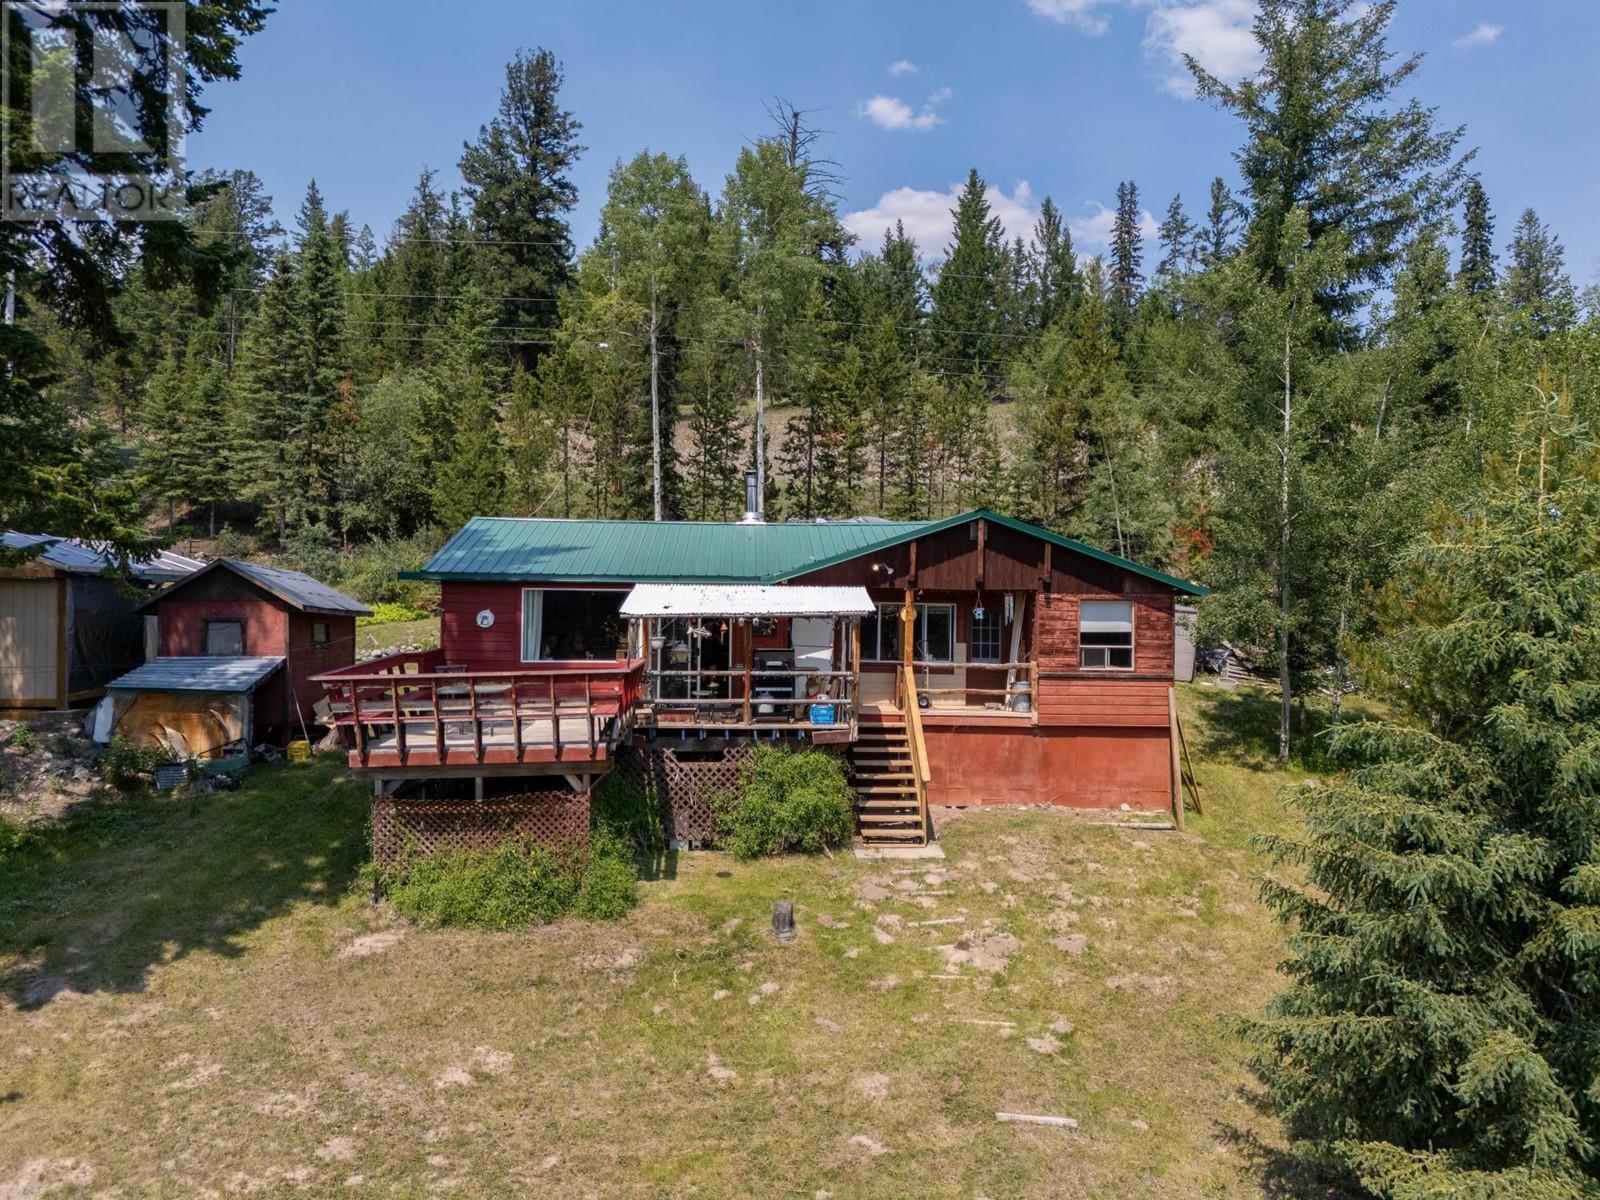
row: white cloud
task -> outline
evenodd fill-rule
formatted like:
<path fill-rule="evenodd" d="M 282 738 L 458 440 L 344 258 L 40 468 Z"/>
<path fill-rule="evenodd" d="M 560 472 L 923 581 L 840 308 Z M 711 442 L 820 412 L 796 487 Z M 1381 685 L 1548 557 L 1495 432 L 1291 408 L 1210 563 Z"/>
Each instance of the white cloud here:
<path fill-rule="evenodd" d="M 1076 217 L 1069 217 L 1067 224 L 1073 238 L 1075 249 L 1081 253 L 1092 253 L 1106 250 L 1110 246 L 1116 215 L 1116 210 L 1095 201 L 1086 207 L 1090 210 Z M 1157 235 L 1160 225 L 1147 209 L 1140 212 L 1139 225 L 1142 236 L 1147 240 Z"/>
<path fill-rule="evenodd" d="M 930 94 L 919 110 L 915 111 L 897 97 L 878 95 L 858 105 L 858 115 L 887 130 L 907 130 L 926 131 L 941 123 L 943 119 L 937 114 L 937 106 L 954 94 L 950 88 L 941 88 Z"/>
<path fill-rule="evenodd" d="M 1456 50 L 1466 50 L 1490 45 L 1497 41 L 1503 31 L 1503 26 L 1488 23 L 1481 23 L 1474 30 L 1453 40 L 1452 45 Z"/>
<path fill-rule="evenodd" d="M 906 59 L 894 61 L 887 69 L 887 74 L 896 77 L 919 73 L 920 69 L 916 63 Z"/>
<path fill-rule="evenodd" d="M 1070 24 L 1088 34 L 1096 36 L 1106 33 L 1110 21 L 1099 10 L 1115 0 L 1027 0 L 1028 8 L 1036 15 L 1064 24 Z"/>
<path fill-rule="evenodd" d="M 1251 29 L 1256 10 L 1255 0 L 1200 0 L 1196 3 L 1163 4 L 1152 11 L 1146 23 L 1145 50 L 1164 61 L 1169 69 L 1162 83 L 1166 90 L 1182 99 L 1194 97 L 1194 81 L 1185 64 L 1185 55 L 1191 56 L 1207 71 L 1226 82 L 1236 82 L 1260 69 L 1261 55 Z"/>
<path fill-rule="evenodd" d="M 917 244 L 921 258 L 930 260 L 943 254 L 953 235 L 953 211 L 964 185 L 954 184 L 946 191 L 905 187 L 885 193 L 872 207 L 845 214 L 843 224 L 867 247 L 875 249 L 885 230 L 903 222 L 906 234 Z M 1029 183 L 1019 180 L 1010 196 L 991 184 L 984 192 L 993 215 L 999 218 L 1007 238 L 1028 235 L 1039 214 Z"/>

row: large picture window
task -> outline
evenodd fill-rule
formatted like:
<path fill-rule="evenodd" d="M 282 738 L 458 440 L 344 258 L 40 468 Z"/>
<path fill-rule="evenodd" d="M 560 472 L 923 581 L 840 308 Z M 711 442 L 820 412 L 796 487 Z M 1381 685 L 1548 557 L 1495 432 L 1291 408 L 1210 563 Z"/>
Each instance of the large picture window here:
<path fill-rule="evenodd" d="M 522 591 L 521 632 L 521 658 L 523 662 L 613 659 L 626 648 L 626 622 L 618 613 L 626 592 L 527 588 Z"/>
<path fill-rule="evenodd" d="M 1128 601 L 1106 601 L 1084 600 L 1079 604 L 1080 666 L 1086 669 L 1132 669 L 1134 665 L 1132 603 Z"/>
<path fill-rule="evenodd" d="M 917 661 L 946 663 L 954 661 L 955 625 L 955 605 L 918 603 L 913 606 L 915 611 L 915 643 L 912 657 Z M 862 630 L 863 656 L 871 660 L 893 662 L 902 660 L 902 604 L 893 602 L 880 604 L 875 615 L 864 620 Z"/>

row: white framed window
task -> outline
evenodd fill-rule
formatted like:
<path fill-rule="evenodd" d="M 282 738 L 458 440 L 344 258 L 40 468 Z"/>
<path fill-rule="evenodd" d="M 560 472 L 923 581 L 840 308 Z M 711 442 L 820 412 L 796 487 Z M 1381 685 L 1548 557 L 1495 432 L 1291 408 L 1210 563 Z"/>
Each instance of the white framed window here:
<path fill-rule="evenodd" d="M 1082 600 L 1079 606 L 1080 664 L 1083 669 L 1130 670 L 1134 667 L 1132 602 L 1128 601 Z"/>
<path fill-rule="evenodd" d="M 994 606 L 985 605 L 982 617 L 973 615 L 968 660 L 979 663 L 998 663 L 1002 661 L 1002 611 Z"/>
<path fill-rule="evenodd" d="M 955 646 L 955 605 L 917 603 L 913 605 L 915 612 L 915 643 L 912 656 L 916 661 L 953 662 Z M 879 603 L 875 615 L 864 620 L 862 627 L 863 656 L 871 661 L 897 662 L 902 660 L 902 604 L 895 602 Z"/>

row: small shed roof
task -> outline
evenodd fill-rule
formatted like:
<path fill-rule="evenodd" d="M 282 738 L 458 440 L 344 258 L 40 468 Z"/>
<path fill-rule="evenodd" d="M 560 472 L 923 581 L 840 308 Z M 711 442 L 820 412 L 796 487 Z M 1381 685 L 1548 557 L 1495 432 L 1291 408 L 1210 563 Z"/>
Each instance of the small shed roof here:
<path fill-rule="evenodd" d="M 632 617 L 696 616 L 701 617 L 784 617 L 868 615 L 876 608 L 865 588 L 858 586 L 773 586 L 738 584 L 675 584 L 643 583 L 635 586 L 621 606 L 621 615 Z"/>
<path fill-rule="evenodd" d="M 372 615 L 372 611 L 360 602 L 301 572 L 221 557 L 179 583 L 179 587 L 219 569 L 231 571 L 290 605 L 305 612 L 324 614 L 366 616 Z M 152 606 L 177 591 L 175 587 L 146 600 L 144 606 Z"/>
<path fill-rule="evenodd" d="M 103 546 L 75 539 L 6 530 L 0 533 L 0 542 L 7 550 L 31 550 L 42 547 L 33 560 L 66 572 L 77 574 L 102 574 L 112 566 L 112 558 Z M 158 583 L 182 578 L 203 568 L 204 562 L 167 550 L 160 550 L 148 559 L 128 562 L 128 568 L 134 577 L 145 582 Z"/>
<path fill-rule="evenodd" d="M 107 690 L 146 692 L 188 691 L 233 694 L 251 692 L 286 661 L 282 656 L 197 656 L 157 658 L 110 682 Z"/>

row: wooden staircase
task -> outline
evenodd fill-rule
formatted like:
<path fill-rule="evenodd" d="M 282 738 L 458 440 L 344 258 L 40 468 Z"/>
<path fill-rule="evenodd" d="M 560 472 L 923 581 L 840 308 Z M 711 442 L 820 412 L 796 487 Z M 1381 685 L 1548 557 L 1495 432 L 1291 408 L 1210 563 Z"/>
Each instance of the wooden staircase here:
<path fill-rule="evenodd" d="M 857 794 L 858 839 L 865 845 L 925 845 L 928 840 L 925 812 L 913 765 L 909 731 L 902 717 L 859 725 L 858 739 L 851 747 L 852 782 Z"/>

